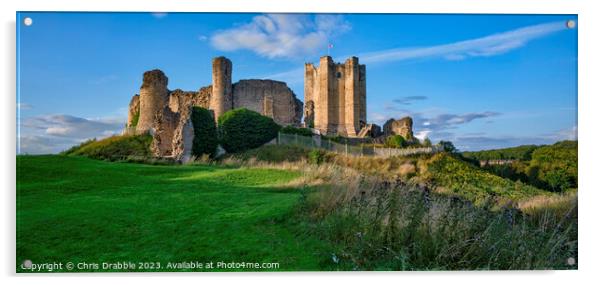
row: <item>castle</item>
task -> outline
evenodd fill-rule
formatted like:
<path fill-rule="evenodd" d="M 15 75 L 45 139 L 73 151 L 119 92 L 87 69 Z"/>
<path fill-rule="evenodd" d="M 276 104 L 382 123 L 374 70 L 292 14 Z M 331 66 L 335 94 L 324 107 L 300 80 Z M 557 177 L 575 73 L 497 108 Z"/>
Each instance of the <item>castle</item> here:
<path fill-rule="evenodd" d="M 180 160 L 190 159 L 194 131 L 190 117 L 192 106 L 198 106 L 211 110 L 216 121 L 223 113 L 236 108 L 246 108 L 271 118 L 280 125 L 304 126 L 313 129 L 321 134 L 361 138 L 383 136 L 380 127 L 375 124 L 368 124 L 366 120 L 366 66 L 359 64 L 358 57 L 351 57 L 342 64 L 333 62 L 330 56 L 320 57 L 319 67 L 309 63 L 305 64 L 304 104 L 300 101 L 289 87 L 283 82 L 271 80 L 248 79 L 232 83 L 232 62 L 224 57 L 217 57 L 212 60 L 212 85 L 201 87 L 198 91 L 168 90 L 168 77 L 162 71 L 157 69 L 145 72 L 139 94 L 132 96 L 129 106 L 125 133 L 137 133 L 150 132 L 153 136 L 151 150 L 155 156 L 170 157 Z M 405 137 L 412 138 L 412 121 L 405 119 L 397 121 L 390 119 L 385 126 L 385 134 L 401 134 Z"/>
<path fill-rule="evenodd" d="M 141 133 L 150 131 L 153 135 L 152 151 L 155 156 L 168 157 L 173 157 L 177 159 L 188 159 L 192 145 L 193 130 L 190 120 L 191 108 L 196 105 L 213 111 L 215 120 L 221 115 L 229 110 L 237 108 L 246 108 L 272 118 L 277 124 L 300 126 L 303 108 L 303 104 L 286 84 L 280 81 L 251 79 L 232 83 L 232 64 L 230 60 L 224 57 L 217 57 L 212 60 L 212 85 L 201 87 L 198 91 L 168 90 L 168 78 L 162 71 L 157 69 L 145 72 L 139 94 L 134 95 L 130 101 L 125 132 Z"/>
<path fill-rule="evenodd" d="M 317 67 L 310 63 L 305 63 L 305 74 L 304 97 L 305 104 L 304 115 L 305 126 L 314 128 L 324 134 L 338 134 L 349 137 L 356 137 L 366 125 L 366 65 L 360 65 L 357 57 L 351 57 L 342 64 L 334 63 L 330 56 L 325 56 L 320 58 L 319 66 Z"/>

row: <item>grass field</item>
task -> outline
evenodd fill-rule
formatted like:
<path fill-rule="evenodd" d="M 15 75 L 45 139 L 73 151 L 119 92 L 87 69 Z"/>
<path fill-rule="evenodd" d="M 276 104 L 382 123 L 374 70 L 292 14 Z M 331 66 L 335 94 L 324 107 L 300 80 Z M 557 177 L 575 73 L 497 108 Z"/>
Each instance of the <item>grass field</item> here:
<path fill-rule="evenodd" d="M 164 268 L 168 262 L 236 262 L 279 263 L 279 268 L 268 270 L 318 270 L 330 257 L 324 243 L 304 234 L 300 226 L 290 218 L 301 196 L 299 189 L 284 186 L 301 175 L 290 170 L 230 168 L 215 166 L 156 166 L 140 164 L 105 162 L 79 157 L 49 155 L 45 156 L 17 156 L 17 265 L 28 259 L 35 263 L 58 262 L 161 262 L 161 268 L 153 267 L 148 271 L 181 271 Z M 259 270 L 239 268 L 238 270 Z"/>

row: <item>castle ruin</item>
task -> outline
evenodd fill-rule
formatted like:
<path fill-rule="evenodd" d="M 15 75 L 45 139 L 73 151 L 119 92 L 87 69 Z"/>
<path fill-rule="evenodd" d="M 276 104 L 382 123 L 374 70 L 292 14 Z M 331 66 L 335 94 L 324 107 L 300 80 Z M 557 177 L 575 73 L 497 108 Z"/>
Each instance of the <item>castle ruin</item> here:
<path fill-rule="evenodd" d="M 399 135 L 403 137 L 406 141 L 411 142 L 416 140 L 413 133 L 413 121 L 411 117 L 407 116 L 397 120 L 390 118 L 383 126 L 383 131 L 385 136 L 395 135 Z"/>
<path fill-rule="evenodd" d="M 168 78 L 161 70 L 155 69 L 144 73 L 139 95 L 134 95 L 129 103 L 126 131 L 140 133 L 150 131 L 153 135 L 152 151 L 155 156 L 168 157 L 173 157 L 177 159 L 187 159 L 190 155 L 192 140 L 194 135 L 190 119 L 191 107 L 197 106 L 212 110 L 216 121 L 223 113 L 236 108 L 246 108 L 272 118 L 277 123 L 284 126 L 288 125 L 301 126 L 303 104 L 283 81 L 250 79 L 232 83 L 232 64 L 230 60 L 224 57 L 217 57 L 212 60 L 212 85 L 202 87 L 197 91 L 185 91 L 178 89 L 171 91 L 167 88 Z"/>
<path fill-rule="evenodd" d="M 305 104 L 304 117 L 304 125 L 315 129 L 324 134 L 333 135 L 337 134 L 349 137 L 357 137 L 360 132 L 366 125 L 366 70 L 365 65 L 360 65 L 357 57 L 351 57 L 342 64 L 333 62 L 331 56 L 325 56 L 320 58 L 319 66 L 317 67 L 310 63 L 305 63 L 305 74 L 304 97 Z"/>
<path fill-rule="evenodd" d="M 155 156 L 170 157 L 180 160 L 188 160 L 191 155 L 192 143 L 194 132 L 190 117 L 193 105 L 212 110 L 215 121 L 227 111 L 237 108 L 246 108 L 271 118 L 280 125 L 305 126 L 325 135 L 339 135 L 355 138 L 374 138 L 397 134 L 401 135 L 409 141 L 414 140 L 412 129 L 412 119 L 408 117 L 398 120 L 390 119 L 383 127 L 383 131 L 377 124 L 368 124 L 366 118 L 366 66 L 359 63 L 358 57 L 351 57 L 343 63 L 335 63 L 330 56 L 323 56 L 317 67 L 310 63 L 305 63 L 304 104 L 296 96 L 286 83 L 272 80 L 247 79 L 232 83 L 232 62 L 224 57 L 217 57 L 212 60 L 212 85 L 201 87 L 198 91 L 168 90 L 168 77 L 162 71 L 157 69 L 145 72 L 139 94 L 133 96 L 129 105 L 126 132 L 150 132 L 153 136 L 151 150 Z"/>

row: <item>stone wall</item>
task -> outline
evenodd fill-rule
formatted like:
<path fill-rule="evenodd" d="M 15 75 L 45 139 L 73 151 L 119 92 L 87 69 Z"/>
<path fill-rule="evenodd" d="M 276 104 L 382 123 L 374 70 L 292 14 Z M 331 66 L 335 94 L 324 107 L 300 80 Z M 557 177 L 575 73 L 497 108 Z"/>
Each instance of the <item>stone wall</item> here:
<path fill-rule="evenodd" d="M 140 97 L 137 93 L 136 95 L 134 95 L 130 101 L 128 108 L 128 116 L 126 125 L 127 129 L 135 127 L 134 123 L 138 123 L 133 121 L 135 120 L 137 116 L 139 120 L 140 110 Z"/>
<path fill-rule="evenodd" d="M 151 146 L 151 151 L 155 157 L 170 157 L 173 153 L 173 144 L 174 132 L 180 121 L 180 113 L 174 112 L 166 105 L 164 109 L 156 114 L 153 125 L 153 140 Z"/>
<path fill-rule="evenodd" d="M 264 80 L 253 79 L 249 80 L 241 80 L 233 85 L 233 108 L 246 108 L 266 116 L 273 118 L 275 122 L 281 125 L 300 125 L 302 104 L 296 97 L 292 90 L 283 82 L 271 80 Z"/>
<path fill-rule="evenodd" d="M 407 116 L 397 120 L 393 119 L 389 119 L 383 126 L 383 131 L 385 136 L 395 135 L 399 135 L 403 137 L 407 141 L 414 141 L 415 139 L 413 135 L 413 121 L 411 117 Z"/>
<path fill-rule="evenodd" d="M 150 130 L 154 122 L 155 114 L 161 110 L 167 105 L 169 98 L 169 92 L 167 88 L 168 79 L 161 70 L 156 69 L 154 70 L 145 72 L 143 76 L 143 83 L 140 89 L 139 101 L 140 103 L 140 113 L 138 123 L 136 127 L 136 130 L 141 132 Z"/>
<path fill-rule="evenodd" d="M 231 80 L 232 74 L 232 64 L 230 60 L 224 57 L 215 57 L 212 62 L 212 95 L 210 101 L 210 109 L 213 110 L 216 120 L 224 113 L 232 108 L 232 84 Z"/>
<path fill-rule="evenodd" d="M 179 112 L 182 107 L 197 106 L 209 109 L 210 102 L 211 96 L 211 85 L 206 87 L 202 87 L 198 92 L 192 91 L 182 91 L 181 89 L 177 89 L 171 92 L 169 98 L 169 105 L 170 109 L 174 112 Z"/>
<path fill-rule="evenodd" d="M 151 149 L 155 156 L 164 157 L 172 157 L 179 160 L 188 160 L 191 154 L 194 131 L 190 118 L 191 108 L 197 106 L 212 110 L 216 120 L 222 114 L 234 108 L 246 108 L 273 118 L 275 122 L 281 125 L 301 125 L 301 119 L 303 115 L 303 102 L 297 99 L 292 90 L 283 82 L 271 80 L 242 80 L 234 84 L 231 83 L 232 71 L 232 63 L 225 56 L 212 59 L 212 85 L 203 87 L 196 91 L 185 91 L 178 89 L 171 91 L 167 89 L 168 79 L 162 71 L 158 70 L 146 71 L 143 76 L 143 83 L 140 89 L 140 96 L 136 95 L 131 99 L 128 110 L 128 127 L 132 126 L 137 113 L 139 117 L 135 133 L 151 131 L 153 138 Z"/>

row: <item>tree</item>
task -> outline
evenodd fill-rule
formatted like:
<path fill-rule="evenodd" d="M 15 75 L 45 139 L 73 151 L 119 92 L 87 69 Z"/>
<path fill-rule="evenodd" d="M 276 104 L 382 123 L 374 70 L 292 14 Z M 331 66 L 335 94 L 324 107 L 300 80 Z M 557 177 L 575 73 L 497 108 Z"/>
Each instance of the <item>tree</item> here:
<path fill-rule="evenodd" d="M 453 153 L 459 152 L 458 151 L 455 147 L 451 141 L 443 141 L 443 140 L 439 142 L 439 146 L 440 145 L 444 148 L 442 149 L 446 152 Z"/>
<path fill-rule="evenodd" d="M 192 155 L 199 157 L 207 153 L 209 156 L 214 157 L 216 153 L 218 142 L 217 131 L 212 112 L 206 109 L 199 107 L 193 107 L 191 116 L 191 120 L 193 124 L 194 132 L 192 151 Z"/>
<path fill-rule="evenodd" d="M 431 147 L 432 145 L 432 144 L 431 140 L 427 137 L 425 137 L 425 139 L 423 141 L 423 145 L 426 147 Z"/>

